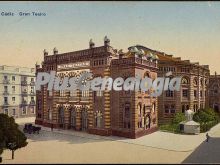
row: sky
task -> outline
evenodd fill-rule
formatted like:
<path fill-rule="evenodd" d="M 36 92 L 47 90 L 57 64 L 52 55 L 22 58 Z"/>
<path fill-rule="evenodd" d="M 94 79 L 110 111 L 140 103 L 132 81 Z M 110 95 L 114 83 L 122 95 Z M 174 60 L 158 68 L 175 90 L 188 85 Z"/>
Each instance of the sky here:
<path fill-rule="evenodd" d="M 114 48 L 126 51 L 128 47 L 138 44 L 179 57 L 185 60 L 189 59 L 190 61 L 199 63 L 205 65 L 209 65 L 212 75 L 216 70 L 220 75 L 220 68 L 218 60 L 220 56 L 220 2 L 145 2 L 141 1 L 137 2 L 88 2 L 84 1 L 72 2 L 21 2 L 0 2 L 0 14 L 3 12 L 14 12 L 14 16 L 0 16 L 0 65 L 12 65 L 30 67 L 34 67 L 37 60 L 40 64 L 43 59 L 43 50 L 47 49 L 51 55 L 54 47 L 57 47 L 59 53 L 69 52 L 88 48 L 91 37 L 97 46 L 102 46 L 105 34 L 111 40 L 111 44 Z M 19 16 L 19 12 L 37 12 L 46 13 L 46 16 Z"/>

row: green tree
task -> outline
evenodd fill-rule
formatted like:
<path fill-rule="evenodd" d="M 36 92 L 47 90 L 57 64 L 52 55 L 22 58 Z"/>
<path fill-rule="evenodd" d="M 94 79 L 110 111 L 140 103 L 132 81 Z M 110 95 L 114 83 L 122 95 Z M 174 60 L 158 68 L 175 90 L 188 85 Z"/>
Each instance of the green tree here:
<path fill-rule="evenodd" d="M 12 152 L 12 159 L 14 159 L 14 154 L 15 150 L 19 149 L 20 148 L 24 147 L 28 144 L 26 140 L 27 140 L 26 136 L 24 135 L 22 131 L 19 130 L 18 125 L 17 123 L 16 125 L 14 118 L 4 114 L 0 114 L 0 129 L 1 147 L 2 145 L 1 149 L 10 149 Z"/>
<path fill-rule="evenodd" d="M 179 124 L 181 122 L 186 120 L 186 118 L 184 114 L 179 112 L 177 113 L 176 113 L 172 121 L 172 124 Z"/>

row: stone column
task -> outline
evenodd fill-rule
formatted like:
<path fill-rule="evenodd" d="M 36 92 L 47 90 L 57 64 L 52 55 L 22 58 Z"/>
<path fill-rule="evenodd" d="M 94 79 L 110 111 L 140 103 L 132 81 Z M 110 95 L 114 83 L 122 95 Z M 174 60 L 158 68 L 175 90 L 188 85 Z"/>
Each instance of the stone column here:
<path fill-rule="evenodd" d="M 105 91 L 103 92 L 104 94 L 104 125 L 106 129 L 110 129 L 111 125 L 111 121 L 110 110 L 110 91 Z M 110 77 L 110 71 L 109 67 L 105 69 L 104 72 L 104 78 L 106 77 Z"/>

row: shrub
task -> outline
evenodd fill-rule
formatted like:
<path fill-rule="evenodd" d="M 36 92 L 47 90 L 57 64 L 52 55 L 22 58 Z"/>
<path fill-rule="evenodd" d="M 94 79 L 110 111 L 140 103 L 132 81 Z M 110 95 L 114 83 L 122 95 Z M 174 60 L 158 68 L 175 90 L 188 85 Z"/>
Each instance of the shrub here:
<path fill-rule="evenodd" d="M 186 120 L 186 118 L 184 114 L 183 113 L 179 113 L 179 112 L 175 114 L 173 120 L 172 119 L 172 124 L 179 124 L 181 122 Z"/>
<path fill-rule="evenodd" d="M 219 122 L 219 116 L 218 114 L 214 112 L 214 110 L 210 108 L 205 108 L 207 109 L 202 109 L 195 113 L 193 117 L 193 120 L 200 123 L 200 130 L 201 132 L 205 132 L 209 130 Z"/>

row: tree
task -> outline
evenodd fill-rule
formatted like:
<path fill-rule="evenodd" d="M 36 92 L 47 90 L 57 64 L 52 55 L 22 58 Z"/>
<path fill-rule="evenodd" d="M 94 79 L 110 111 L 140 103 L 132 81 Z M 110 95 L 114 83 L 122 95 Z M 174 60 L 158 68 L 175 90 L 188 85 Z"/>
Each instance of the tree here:
<path fill-rule="evenodd" d="M 22 131 L 19 130 L 18 125 L 17 123 L 16 125 L 14 118 L 9 116 L 5 114 L 0 114 L 0 130 L 1 146 L 3 147 L 0 147 L 2 149 L 10 149 L 12 152 L 12 159 L 14 159 L 14 154 L 15 150 L 19 149 L 20 148 L 24 147 L 28 144 L 26 140 L 27 140 L 26 136 L 24 135 Z"/>
<path fill-rule="evenodd" d="M 179 124 L 181 122 L 186 120 L 186 118 L 184 114 L 179 112 L 177 113 L 176 113 L 172 121 L 172 124 Z"/>

